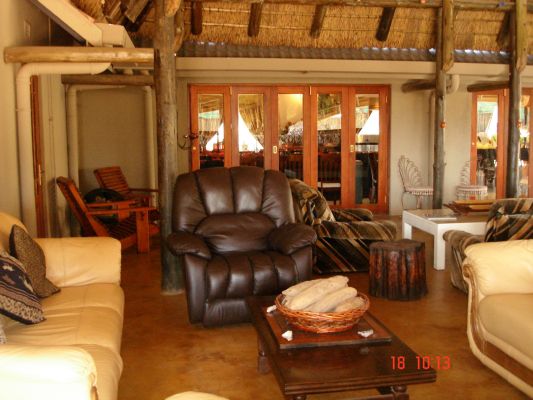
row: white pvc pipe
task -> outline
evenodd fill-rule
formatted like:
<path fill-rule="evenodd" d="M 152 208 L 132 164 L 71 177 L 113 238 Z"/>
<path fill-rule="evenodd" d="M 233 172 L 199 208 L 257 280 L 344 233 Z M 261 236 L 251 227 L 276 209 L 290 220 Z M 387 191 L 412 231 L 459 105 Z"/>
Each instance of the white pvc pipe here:
<path fill-rule="evenodd" d="M 154 137 L 154 128 L 153 105 L 152 87 L 150 86 L 143 87 L 145 95 L 144 99 L 145 111 L 145 127 L 147 159 L 149 186 L 151 188 L 156 188 L 157 184 L 157 172 L 155 167 L 156 163 L 156 159 Z"/>
<path fill-rule="evenodd" d="M 18 140 L 19 158 L 19 176 L 22 220 L 30 233 L 34 236 L 37 234 L 34 184 L 33 161 L 32 126 L 31 121 L 31 105 L 30 82 L 31 76 L 47 74 L 97 74 L 102 72 L 110 66 L 110 63 L 29 63 L 22 66 L 19 70 L 16 79 Z"/>

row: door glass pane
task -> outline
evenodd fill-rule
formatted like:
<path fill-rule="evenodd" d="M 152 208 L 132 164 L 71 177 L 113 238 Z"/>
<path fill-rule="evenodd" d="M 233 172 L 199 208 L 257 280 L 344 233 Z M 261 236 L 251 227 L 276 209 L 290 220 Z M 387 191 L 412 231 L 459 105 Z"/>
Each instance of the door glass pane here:
<path fill-rule="evenodd" d="M 224 166 L 224 134 L 223 111 L 223 94 L 198 94 L 198 138 L 200 149 L 200 168 L 206 168 L 220 166 Z"/>
<path fill-rule="evenodd" d="M 355 139 L 356 145 L 355 175 L 356 198 L 355 203 L 362 204 L 377 203 L 378 195 L 378 153 L 380 133 L 379 102 L 379 94 L 358 94 L 355 100 Z"/>
<path fill-rule="evenodd" d="M 488 198 L 495 198 L 496 187 L 495 183 L 497 163 L 496 159 L 498 123 L 498 95 L 477 95 L 477 152 L 476 183 L 488 186 Z"/>
<path fill-rule="evenodd" d="M 340 200 L 341 178 L 341 94 L 318 94 L 317 126 L 318 142 L 318 188 L 323 194 L 327 200 L 335 204 Z"/>
<path fill-rule="evenodd" d="M 278 119 L 279 123 L 278 127 L 279 137 L 279 170 L 285 173 L 288 178 L 295 178 L 303 180 L 303 94 L 278 94 Z"/>
<path fill-rule="evenodd" d="M 240 165 L 247 165 L 264 167 L 264 157 L 263 153 L 264 143 L 264 105 L 263 94 L 238 94 L 238 144 Z"/>
<path fill-rule="evenodd" d="M 521 196 L 528 197 L 528 186 L 529 152 L 530 134 L 529 130 L 530 124 L 531 100 L 531 96 L 529 95 L 522 95 L 521 99 L 520 118 L 521 125 L 520 130 L 520 145 L 519 168 L 519 195 Z"/>

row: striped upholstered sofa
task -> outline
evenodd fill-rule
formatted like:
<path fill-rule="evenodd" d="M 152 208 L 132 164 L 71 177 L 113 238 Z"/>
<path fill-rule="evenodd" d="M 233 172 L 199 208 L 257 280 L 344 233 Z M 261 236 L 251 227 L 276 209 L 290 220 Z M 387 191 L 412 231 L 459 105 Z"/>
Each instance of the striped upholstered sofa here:
<path fill-rule="evenodd" d="M 446 262 L 446 267 L 450 269 L 451 279 L 452 285 L 464 292 L 468 294 L 468 287 L 463 277 L 463 263 L 466 257 L 465 251 L 467 247 L 473 244 L 487 242 L 496 242 L 512 240 L 529 239 L 533 239 L 533 198 L 522 198 L 518 199 L 502 199 L 494 202 L 489 211 L 486 226 L 485 235 L 475 235 L 459 230 L 452 230 L 445 233 L 444 238 L 447 243 Z"/>
<path fill-rule="evenodd" d="M 323 195 L 317 190 L 297 179 L 289 179 L 295 211 L 295 219 L 313 227 L 317 234 L 318 238 L 315 249 L 315 273 L 332 273 L 362 271 L 368 270 L 369 246 L 372 242 L 394 240 L 396 235 L 396 224 L 391 221 L 374 221 L 372 211 L 365 209 L 331 209 Z"/>

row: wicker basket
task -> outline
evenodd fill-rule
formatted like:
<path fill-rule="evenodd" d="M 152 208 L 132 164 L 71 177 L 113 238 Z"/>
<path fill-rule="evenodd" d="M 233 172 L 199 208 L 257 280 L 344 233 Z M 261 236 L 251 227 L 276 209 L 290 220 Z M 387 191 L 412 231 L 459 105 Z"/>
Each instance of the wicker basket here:
<path fill-rule="evenodd" d="M 325 313 L 305 311 L 297 311 L 289 309 L 282 304 L 284 296 L 283 294 L 278 295 L 275 300 L 275 304 L 278 310 L 287 320 L 292 325 L 303 330 L 316 333 L 329 333 L 346 331 L 354 326 L 368 309 L 370 305 L 370 301 L 366 295 L 360 293 L 358 294 L 365 302 L 361 308 L 342 312 L 331 312 Z"/>

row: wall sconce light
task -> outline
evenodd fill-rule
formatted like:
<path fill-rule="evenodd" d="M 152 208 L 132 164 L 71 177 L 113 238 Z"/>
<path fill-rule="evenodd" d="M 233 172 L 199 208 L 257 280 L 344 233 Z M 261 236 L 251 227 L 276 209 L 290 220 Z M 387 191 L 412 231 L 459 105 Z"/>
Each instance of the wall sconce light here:
<path fill-rule="evenodd" d="M 199 135 L 191 132 L 192 133 L 186 134 L 188 135 L 183 135 L 184 141 L 183 145 L 180 143 L 178 138 L 178 145 L 181 149 L 186 150 L 190 150 L 193 146 L 193 142 L 197 139 Z"/>

